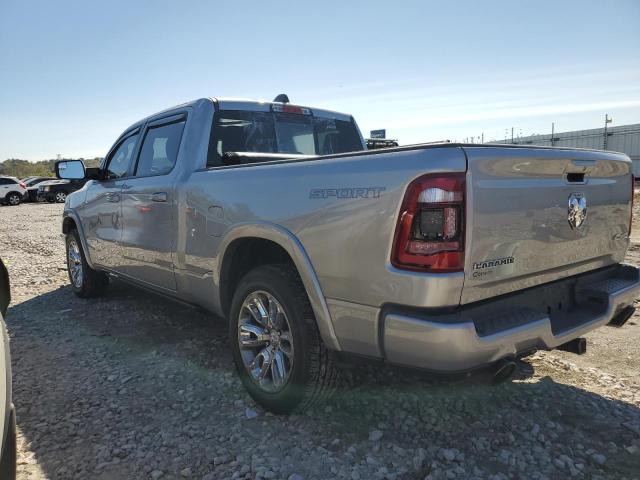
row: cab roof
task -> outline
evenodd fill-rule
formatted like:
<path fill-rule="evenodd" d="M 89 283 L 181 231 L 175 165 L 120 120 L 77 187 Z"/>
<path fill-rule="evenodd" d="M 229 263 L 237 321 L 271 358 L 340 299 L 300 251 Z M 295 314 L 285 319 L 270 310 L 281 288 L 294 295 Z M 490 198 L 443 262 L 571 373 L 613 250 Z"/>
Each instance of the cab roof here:
<path fill-rule="evenodd" d="M 164 114 L 169 113 L 179 108 L 196 107 L 205 103 L 212 103 L 222 110 L 242 110 L 262 112 L 267 112 L 271 111 L 271 107 L 276 104 L 283 105 L 281 102 L 271 102 L 244 98 L 222 97 L 215 97 L 205 98 L 203 97 L 187 102 L 156 112 L 141 119 L 130 125 L 124 132 L 125 133 L 144 124 L 146 122 Z M 293 106 L 297 106 L 310 109 L 314 116 L 346 121 L 352 121 L 352 115 L 330 110 L 311 107 L 294 103 L 289 104 Z"/>
<path fill-rule="evenodd" d="M 267 112 L 271 111 L 272 105 L 284 105 L 279 102 L 272 102 L 260 100 L 255 100 L 243 98 L 219 97 L 215 97 L 211 99 L 217 103 L 221 110 L 243 110 Z M 293 102 L 289 104 L 310 109 L 315 116 L 333 118 L 338 120 L 351 121 L 352 117 L 350 114 L 312 107 Z"/>

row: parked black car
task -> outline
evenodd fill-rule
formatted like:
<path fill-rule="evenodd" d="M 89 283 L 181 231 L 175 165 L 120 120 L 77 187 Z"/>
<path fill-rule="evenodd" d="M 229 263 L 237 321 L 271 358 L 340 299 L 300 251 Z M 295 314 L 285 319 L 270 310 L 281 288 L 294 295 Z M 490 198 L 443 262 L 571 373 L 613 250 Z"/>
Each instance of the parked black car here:
<path fill-rule="evenodd" d="M 57 202 L 58 203 L 64 203 L 68 194 L 76 191 L 83 187 L 87 180 L 86 178 L 81 180 L 54 180 L 41 183 L 38 187 L 37 200 L 40 201 L 47 201 L 51 203 Z"/>
<path fill-rule="evenodd" d="M 31 177 L 27 179 L 22 179 L 25 183 L 27 188 L 27 192 L 23 198 L 22 202 L 35 202 L 37 199 L 38 189 L 39 185 L 46 181 L 51 181 L 58 180 L 54 177 Z"/>

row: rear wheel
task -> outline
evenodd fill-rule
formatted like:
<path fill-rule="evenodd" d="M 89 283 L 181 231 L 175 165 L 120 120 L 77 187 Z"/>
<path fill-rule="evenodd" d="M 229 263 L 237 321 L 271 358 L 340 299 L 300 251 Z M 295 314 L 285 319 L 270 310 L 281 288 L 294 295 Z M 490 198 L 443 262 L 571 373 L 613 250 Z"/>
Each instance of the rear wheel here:
<path fill-rule="evenodd" d="M 107 274 L 93 269 L 88 265 L 77 230 L 71 229 L 66 237 L 67 262 L 69 279 L 73 290 L 79 297 L 86 298 L 97 296 L 102 294 L 108 285 L 109 280 Z"/>
<path fill-rule="evenodd" d="M 334 365 L 332 353 L 326 349 L 321 340 L 314 315 L 304 288 L 295 269 L 287 265 L 267 265 L 252 270 L 240 281 L 232 301 L 230 325 L 230 340 L 236 368 L 244 385 L 256 402 L 266 409 L 275 413 L 286 413 L 305 410 L 329 397 L 335 388 L 339 371 Z"/>
<path fill-rule="evenodd" d="M 12 192 L 7 195 L 6 200 L 8 205 L 15 206 L 19 205 L 21 201 L 21 197 L 18 193 Z"/>
<path fill-rule="evenodd" d="M 64 192 L 60 191 L 55 194 L 55 201 L 58 203 L 64 203 L 66 200 L 67 195 L 66 192 Z"/>

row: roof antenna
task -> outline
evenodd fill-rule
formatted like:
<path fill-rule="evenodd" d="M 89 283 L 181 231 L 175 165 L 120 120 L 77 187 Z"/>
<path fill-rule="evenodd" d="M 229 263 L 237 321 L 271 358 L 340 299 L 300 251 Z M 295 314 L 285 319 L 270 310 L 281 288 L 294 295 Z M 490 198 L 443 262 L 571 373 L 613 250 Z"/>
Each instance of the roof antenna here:
<path fill-rule="evenodd" d="M 278 94 L 273 101 L 276 102 L 286 103 L 290 103 L 290 101 L 287 95 L 285 94 Z"/>

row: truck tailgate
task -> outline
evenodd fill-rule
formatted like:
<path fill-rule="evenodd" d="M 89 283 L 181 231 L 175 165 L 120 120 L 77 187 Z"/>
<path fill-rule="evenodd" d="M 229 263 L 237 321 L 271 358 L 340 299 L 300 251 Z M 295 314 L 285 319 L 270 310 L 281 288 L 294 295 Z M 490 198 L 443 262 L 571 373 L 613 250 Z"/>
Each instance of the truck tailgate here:
<path fill-rule="evenodd" d="M 461 300 L 464 304 L 526 288 L 623 261 L 627 249 L 631 210 L 631 161 L 624 155 L 611 152 L 495 146 L 489 147 L 465 147 L 468 162 L 467 185 L 467 224 L 465 254 L 465 279 Z"/>

